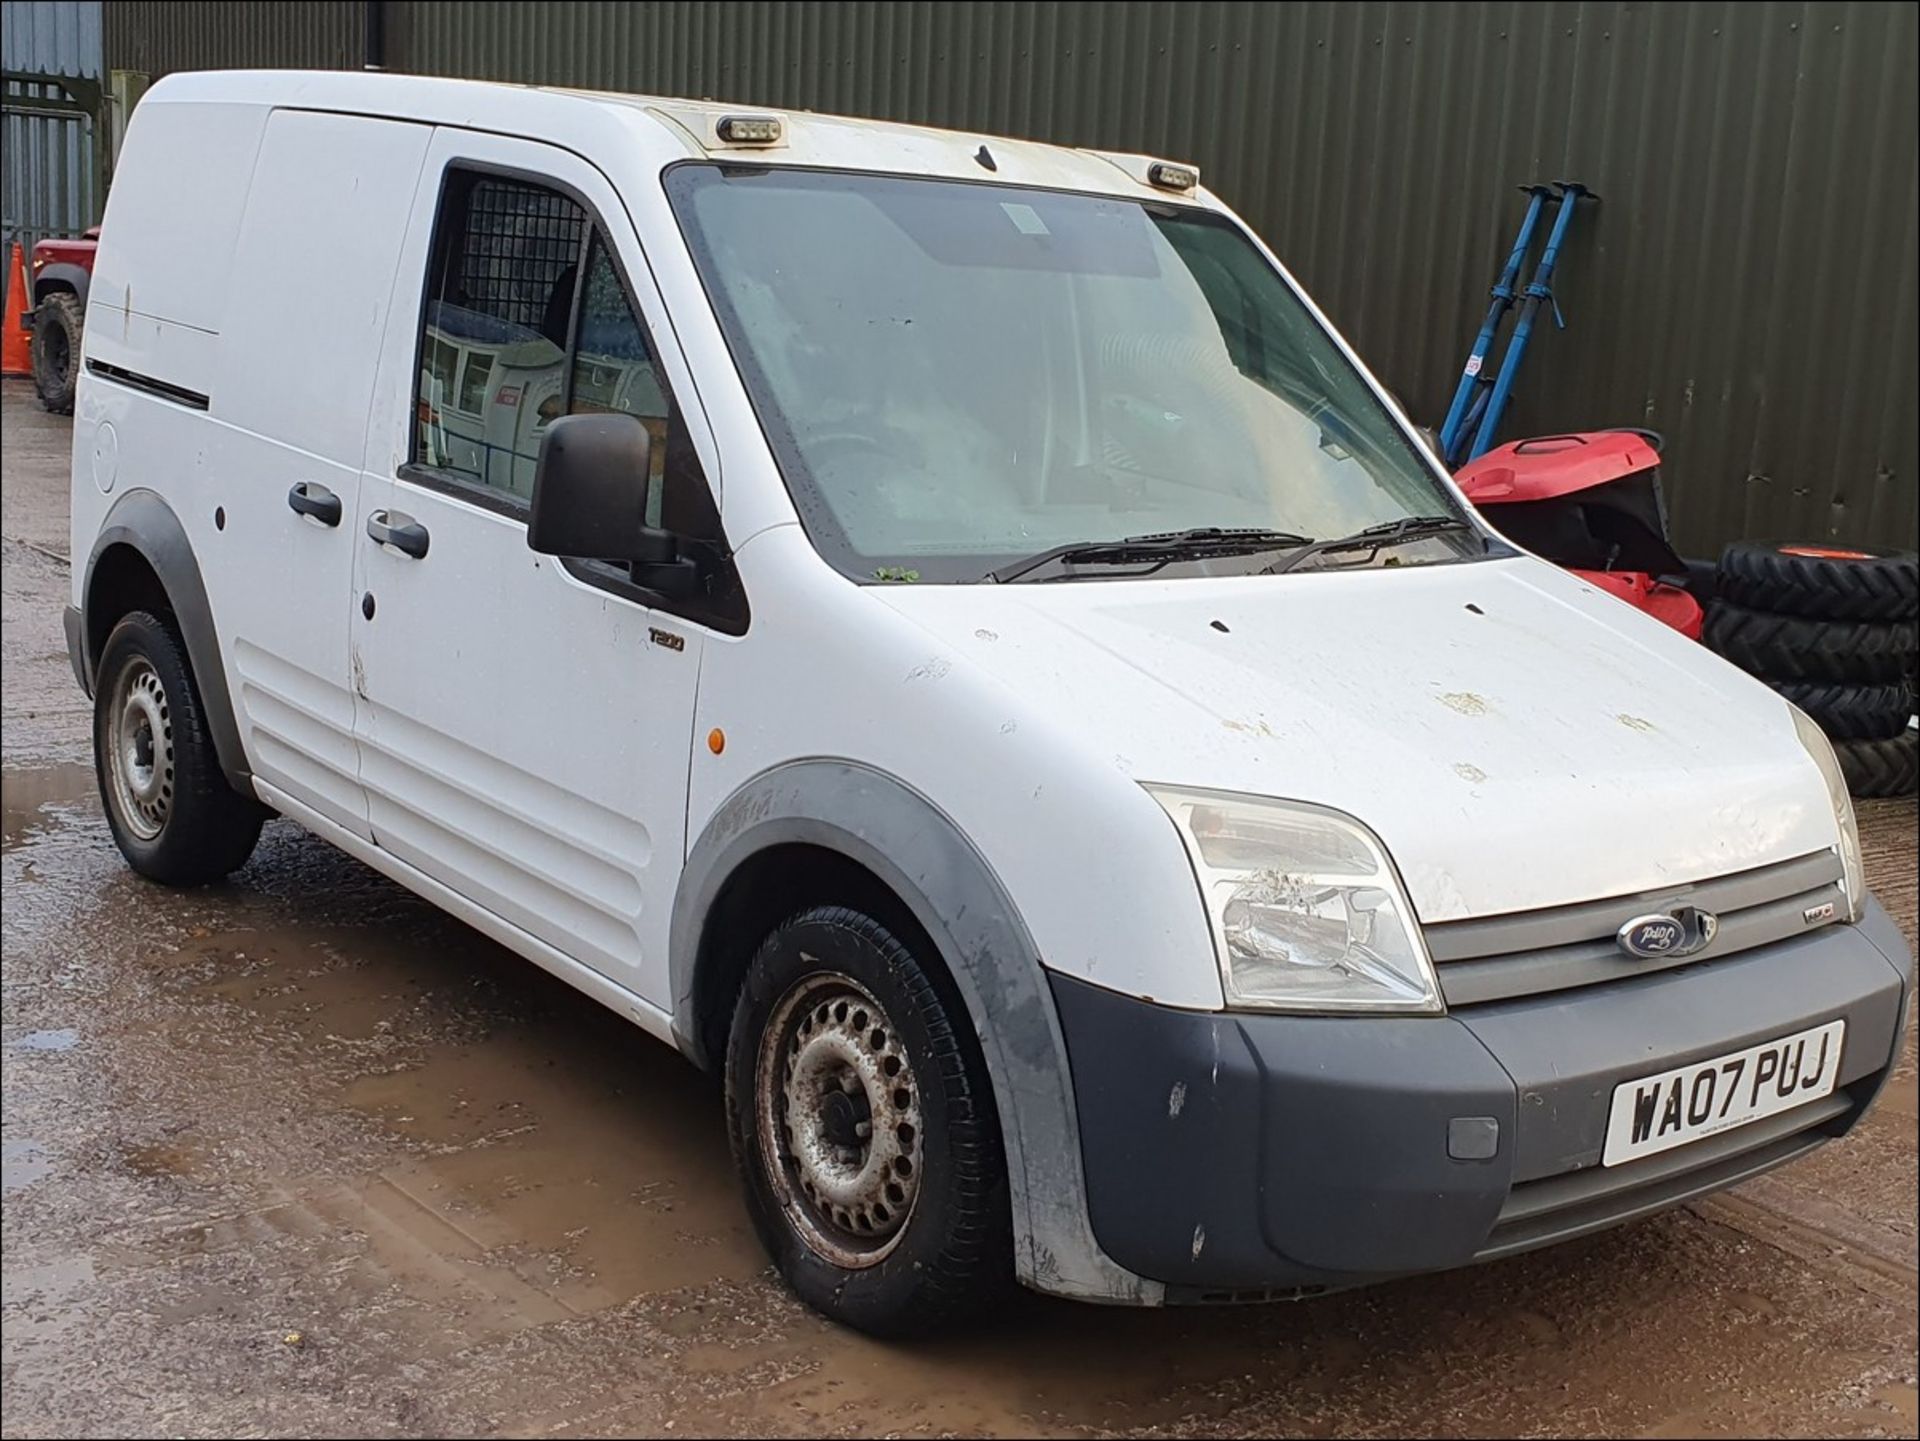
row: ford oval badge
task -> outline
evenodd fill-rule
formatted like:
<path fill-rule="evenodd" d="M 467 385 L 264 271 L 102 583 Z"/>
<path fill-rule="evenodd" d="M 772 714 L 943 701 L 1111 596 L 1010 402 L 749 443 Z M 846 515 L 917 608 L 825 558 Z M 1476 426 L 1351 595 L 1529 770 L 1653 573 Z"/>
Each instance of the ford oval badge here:
<path fill-rule="evenodd" d="M 1711 942 L 1717 931 L 1717 917 L 1693 907 L 1680 906 L 1669 912 L 1638 916 L 1624 923 L 1616 934 L 1617 944 L 1630 955 L 1645 959 L 1686 956 L 1699 950 Z"/>

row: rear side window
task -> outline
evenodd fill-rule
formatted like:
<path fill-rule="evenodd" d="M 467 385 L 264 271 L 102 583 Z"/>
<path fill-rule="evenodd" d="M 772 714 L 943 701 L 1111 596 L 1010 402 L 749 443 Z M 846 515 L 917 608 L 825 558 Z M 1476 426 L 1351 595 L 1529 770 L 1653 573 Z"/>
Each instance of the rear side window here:
<path fill-rule="evenodd" d="M 523 501 L 530 496 L 540 440 L 549 421 L 566 412 L 567 349 L 578 280 L 591 224 L 583 208 L 565 194 L 521 179 L 456 170 L 448 173 L 434 239 L 423 318 L 416 411 L 415 462 Z"/>

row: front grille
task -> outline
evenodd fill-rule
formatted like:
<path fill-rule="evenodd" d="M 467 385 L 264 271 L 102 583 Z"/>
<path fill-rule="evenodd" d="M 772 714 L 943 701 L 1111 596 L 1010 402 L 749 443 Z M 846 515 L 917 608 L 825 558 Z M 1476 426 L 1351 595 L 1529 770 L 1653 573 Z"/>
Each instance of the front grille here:
<path fill-rule="evenodd" d="M 1668 968 L 1719 958 L 1803 934 L 1827 922 L 1807 916 L 1830 904 L 1835 919 L 1846 915 L 1840 858 L 1833 851 L 1822 852 L 1694 884 L 1544 910 L 1430 925 L 1424 931 L 1448 1007 L 1470 1006 L 1640 976 Z M 1718 930 L 1711 944 L 1685 957 L 1642 959 L 1624 953 L 1613 939 L 1620 926 L 1634 917 L 1685 903 L 1716 915 Z"/>
<path fill-rule="evenodd" d="M 1477 1259 L 1488 1260 L 1564 1240 L 1665 1208 L 1736 1183 L 1792 1159 L 1822 1144 L 1836 1128 L 1830 1124 L 1849 1113 L 1857 1103 L 1845 1088 L 1822 1099 L 1676 1149 L 1611 1169 L 1594 1166 L 1515 1185 Z"/>

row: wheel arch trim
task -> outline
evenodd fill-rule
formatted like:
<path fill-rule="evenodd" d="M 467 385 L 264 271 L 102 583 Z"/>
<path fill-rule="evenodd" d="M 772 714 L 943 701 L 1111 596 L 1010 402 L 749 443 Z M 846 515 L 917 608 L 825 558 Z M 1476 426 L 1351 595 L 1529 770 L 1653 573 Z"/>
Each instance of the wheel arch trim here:
<path fill-rule="evenodd" d="M 231 698 L 210 604 L 190 540 L 180 519 L 162 497 L 148 488 L 126 490 L 107 514 L 89 552 L 82 591 L 83 605 L 79 637 L 87 689 L 95 689 L 99 658 L 93 644 L 100 564 L 109 551 L 118 546 L 128 546 L 145 560 L 164 590 L 187 653 L 209 730 L 224 776 L 237 791 L 252 797 L 254 789 Z"/>
<path fill-rule="evenodd" d="M 43 300 L 55 293 L 71 293 L 75 295 L 84 315 L 84 311 L 91 282 L 91 273 L 81 266 L 68 262 L 54 262 L 43 267 L 33 280 L 33 302 L 36 309 Z"/>
<path fill-rule="evenodd" d="M 1036 947 L 999 879 L 956 823 L 928 798 L 892 776 L 850 760 L 820 758 L 787 762 L 747 780 L 718 808 L 692 846 L 674 900 L 668 949 L 674 1033 L 683 1051 L 704 1067 L 716 1061 L 705 1053 L 695 1003 L 704 923 L 728 878 L 756 854 L 773 846 L 798 843 L 824 848 L 862 866 L 887 885 L 930 937 L 968 1009 L 989 1073 L 1006 1151 L 1018 1277 L 1034 1289 L 1062 1295 L 1135 1304 L 1158 1304 L 1164 1288 L 1117 1265 L 1101 1251 L 1090 1227 L 1077 1115 L 1064 1040 Z"/>

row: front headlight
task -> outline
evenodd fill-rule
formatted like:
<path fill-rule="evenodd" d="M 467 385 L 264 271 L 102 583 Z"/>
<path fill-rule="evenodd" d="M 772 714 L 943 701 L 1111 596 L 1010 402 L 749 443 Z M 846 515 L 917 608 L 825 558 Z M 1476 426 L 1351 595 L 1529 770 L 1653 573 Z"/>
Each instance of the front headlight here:
<path fill-rule="evenodd" d="M 1229 1006 L 1299 1012 L 1387 1012 L 1437 1014 L 1444 1010 L 1435 975 L 1408 898 L 1382 845 L 1352 818 L 1317 807 L 1212 791 L 1147 784 L 1146 789 L 1172 818 L 1193 863 L 1211 924 Z"/>
<path fill-rule="evenodd" d="M 1848 904 L 1848 921 L 1857 922 L 1863 913 L 1866 895 L 1863 860 L 1857 823 L 1848 787 L 1830 742 L 1819 726 L 1799 708 L 1787 702 L 1797 734 L 1825 780 L 1839 836 L 1838 848 L 1843 868 L 1843 886 Z"/>

